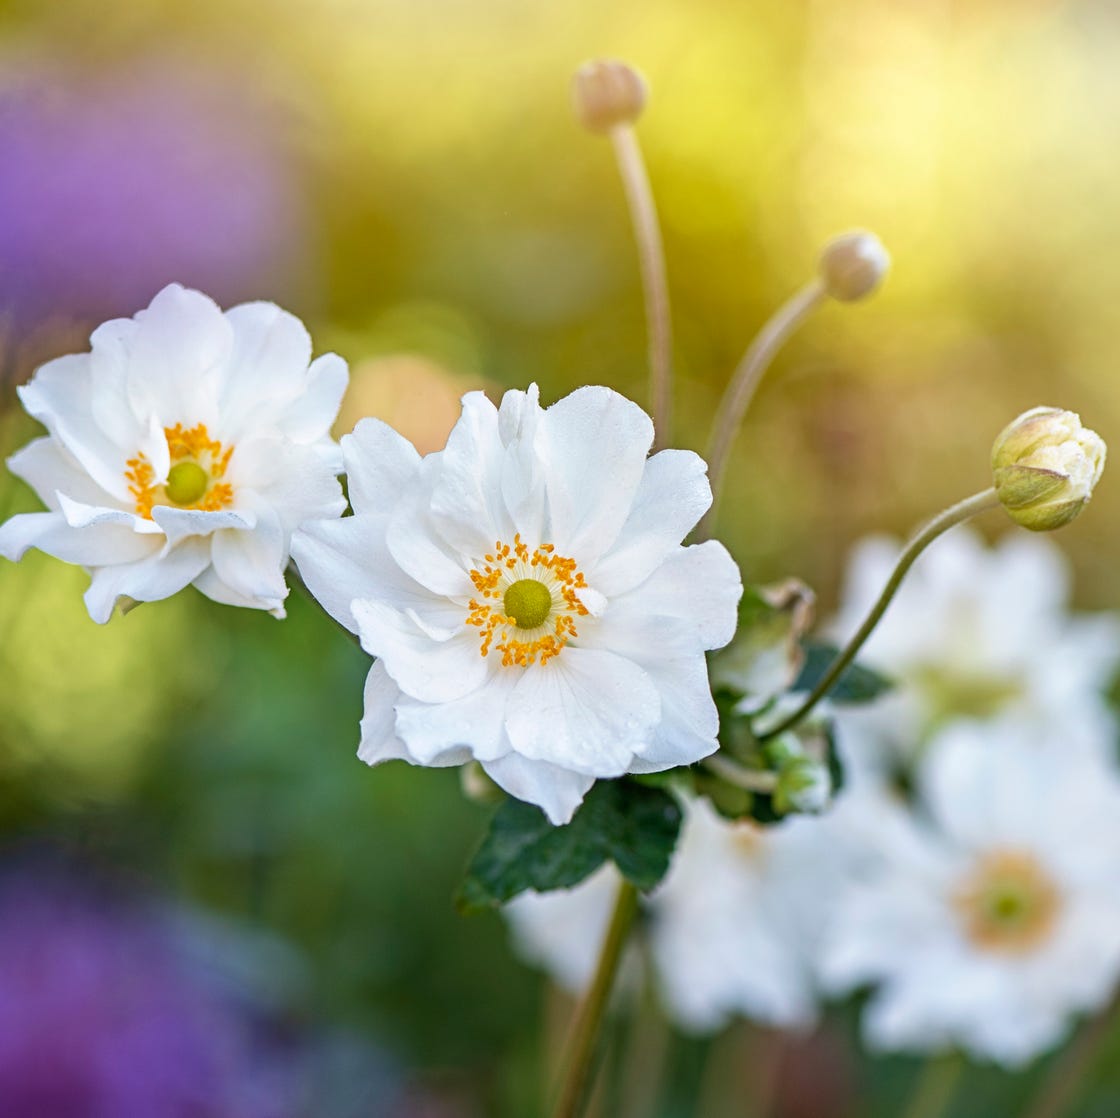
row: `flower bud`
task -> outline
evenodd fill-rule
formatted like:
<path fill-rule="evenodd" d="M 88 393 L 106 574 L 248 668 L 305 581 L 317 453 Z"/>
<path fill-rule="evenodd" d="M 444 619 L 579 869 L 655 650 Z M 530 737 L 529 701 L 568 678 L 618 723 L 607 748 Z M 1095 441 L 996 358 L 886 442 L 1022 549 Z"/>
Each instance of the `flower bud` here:
<path fill-rule="evenodd" d="M 827 768 L 822 764 L 806 756 L 786 764 L 780 773 L 773 797 L 774 809 L 780 814 L 798 813 L 807 814 L 821 813 L 829 804 L 832 796 L 831 782 Z"/>
<path fill-rule="evenodd" d="M 476 803 L 487 806 L 503 801 L 506 797 L 504 791 L 495 784 L 485 772 L 480 764 L 472 761 L 461 767 L 460 772 L 461 788 L 466 798 Z"/>
<path fill-rule="evenodd" d="M 852 231 L 835 238 L 826 245 L 820 256 L 819 270 L 827 294 L 834 299 L 844 302 L 857 301 L 871 294 L 880 285 L 889 267 L 891 258 L 875 234 L 864 231 Z"/>
<path fill-rule="evenodd" d="M 611 60 L 599 60 L 583 63 L 575 73 L 572 84 L 572 100 L 575 116 L 581 125 L 593 132 L 606 133 L 616 126 L 635 122 L 643 110 L 647 97 L 647 84 L 638 72 L 624 63 Z"/>
<path fill-rule="evenodd" d="M 1052 407 L 1037 407 L 1022 414 L 1004 429 L 995 441 L 992 452 L 993 479 L 998 497 L 1011 518 L 1025 528 L 1036 531 L 1047 531 L 1061 527 L 1073 520 L 1089 500 L 1105 464 L 1106 446 L 1098 434 L 1083 427 L 1076 413 Z"/>

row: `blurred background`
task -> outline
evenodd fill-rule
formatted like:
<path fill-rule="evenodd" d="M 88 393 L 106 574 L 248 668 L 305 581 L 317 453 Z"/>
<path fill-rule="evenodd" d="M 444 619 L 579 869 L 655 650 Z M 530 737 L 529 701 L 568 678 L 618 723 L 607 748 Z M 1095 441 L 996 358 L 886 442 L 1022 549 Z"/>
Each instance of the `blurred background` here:
<path fill-rule="evenodd" d="M 894 256 L 889 283 L 868 305 L 824 308 L 779 359 L 746 421 L 719 530 L 753 582 L 796 574 L 816 586 L 829 612 L 849 543 L 872 529 L 902 530 L 986 483 L 989 443 L 1006 421 L 1036 403 L 1070 407 L 1114 445 L 1120 443 L 1120 15 L 1110 0 L 614 0 L 312 0 L 91 3 L 8 0 L 0 6 L 0 448 L 7 454 L 34 434 L 13 393 L 43 359 L 85 348 L 94 324 L 139 310 L 170 280 L 202 288 L 223 304 L 273 298 L 308 323 L 318 351 L 337 350 L 352 364 L 340 434 L 363 415 L 381 415 L 427 451 L 441 446 L 464 389 L 540 385 L 547 402 L 588 381 L 645 398 L 644 324 L 635 253 L 609 144 L 576 128 L 567 106 L 570 72 L 587 56 L 625 57 L 648 76 L 653 94 L 640 130 L 664 224 L 676 334 L 678 445 L 700 449 L 729 371 L 766 315 L 808 277 L 825 238 L 856 225 L 877 231 Z M 140 956 L 165 1012 L 181 1023 L 202 1014 L 196 1045 L 137 1016 L 114 1024 L 150 1038 L 128 1058 L 147 1068 L 189 1049 L 200 1080 L 256 1086 L 184 1111 L 131 1101 L 108 1113 L 446 1118 L 536 1114 L 539 1078 L 563 1029 L 565 1005 L 511 955 L 499 917 L 459 917 L 449 899 L 486 812 L 462 799 L 456 774 L 389 766 L 370 773 L 354 757 L 366 659 L 298 599 L 287 622 L 216 606 L 192 592 L 96 628 L 81 606 L 82 572 L 34 554 L 0 570 L 0 930 L 31 957 L 69 928 L 76 967 L 113 986 Z M 819 1037 L 788 1042 L 743 1026 L 713 1041 L 668 1037 L 659 1116 L 749 1115 L 748 1104 L 710 1086 L 740 1074 L 767 1081 L 774 1115 L 892 1114 L 916 1062 L 860 1057 L 852 1021 L 841 1013 Z M 1120 488 L 1106 477 L 1090 512 L 1060 537 L 1076 567 L 1079 605 L 1116 605 Z M 0 1116 L 65 1115 L 57 1053 L 42 1068 L 8 1037 L 28 1030 L 5 1016 L 0 988 Z M 953 1114 L 1011 1113 L 1030 1081 L 974 1070 Z M 66 1043 L 76 1083 L 105 1072 L 93 1009 Z M 36 507 L 31 493 L 8 476 L 0 479 L 1 514 Z M 1107 1076 L 1087 1115 L 1115 1114 Z"/>

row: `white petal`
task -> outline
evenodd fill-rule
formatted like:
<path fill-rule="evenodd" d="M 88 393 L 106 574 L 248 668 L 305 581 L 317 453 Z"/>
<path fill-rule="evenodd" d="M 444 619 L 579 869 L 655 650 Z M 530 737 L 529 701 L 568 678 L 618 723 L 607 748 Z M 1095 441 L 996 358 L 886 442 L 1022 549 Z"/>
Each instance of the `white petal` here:
<path fill-rule="evenodd" d="M 166 535 L 169 546 L 174 546 L 182 540 L 192 536 L 208 536 L 222 530 L 249 530 L 255 528 L 257 521 L 256 515 L 251 509 L 210 511 L 163 506 L 155 506 L 152 510 L 153 521 Z"/>
<path fill-rule="evenodd" d="M 691 451 L 665 450 L 648 459 L 634 502 L 617 542 L 588 575 L 591 582 L 609 598 L 639 585 L 673 552 L 710 506 L 712 499 L 705 462 Z"/>
<path fill-rule="evenodd" d="M 512 752 L 501 758 L 483 763 L 482 768 L 493 781 L 516 798 L 540 807 L 553 825 L 560 826 L 569 823 L 594 781 L 594 777 L 536 760 L 531 760 Z"/>
<path fill-rule="evenodd" d="M 49 508 L 56 509 L 60 506 L 56 494 L 60 492 L 75 500 L 94 506 L 101 506 L 113 499 L 60 444 L 50 436 L 35 439 L 9 458 L 7 464 L 10 471 L 30 485 Z"/>
<path fill-rule="evenodd" d="M 17 390 L 23 405 L 30 415 L 43 423 L 51 434 L 94 480 L 96 484 L 123 503 L 134 502 L 125 475 L 128 460 L 138 448 L 130 447 L 126 450 L 113 443 L 93 418 L 89 354 L 65 356 L 47 363 L 39 368 L 30 382 Z"/>
<path fill-rule="evenodd" d="M 653 438 L 653 421 L 635 404 L 608 388 L 589 385 L 572 393 L 547 409 L 541 419 L 537 439 L 538 449 L 546 465 L 546 481 L 554 542 L 564 554 L 575 555 L 584 566 L 590 566 L 615 543 L 633 504 Z"/>
<path fill-rule="evenodd" d="M 569 646 L 548 663 L 524 669 L 508 703 L 507 731 L 515 750 L 523 755 L 595 776 L 617 776 L 626 771 L 636 749 L 648 739 L 660 717 L 660 701 L 656 687 L 641 667 L 613 653 Z"/>
<path fill-rule="evenodd" d="M 222 581 L 211 565 L 205 569 L 193 580 L 192 585 L 201 593 L 215 602 L 239 608 L 262 609 L 262 603 L 259 599 L 238 593 Z M 287 615 L 282 605 L 267 610 L 276 618 L 282 619 Z"/>
<path fill-rule="evenodd" d="M 445 702 L 464 697 L 482 684 L 488 672 L 486 660 L 480 653 L 478 632 L 463 625 L 456 636 L 443 641 L 435 640 L 420 626 L 415 617 L 375 601 L 357 600 L 351 606 L 363 648 L 384 661 L 386 670 L 405 694 L 425 702 Z"/>
<path fill-rule="evenodd" d="M 137 415 L 129 391 L 131 348 L 138 326 L 135 319 L 115 319 L 106 322 L 93 331 L 90 339 L 91 413 L 98 426 L 118 448 L 138 447 L 147 432 L 152 415 Z"/>
<path fill-rule="evenodd" d="M 505 392 L 499 411 L 499 434 L 506 447 L 501 474 L 501 488 L 503 500 L 515 530 L 525 540 L 542 540 L 544 531 L 547 504 L 544 465 L 536 449 L 536 433 L 544 413 L 539 404 L 539 389 L 534 383 L 526 392 L 513 390 Z"/>
<path fill-rule="evenodd" d="M 292 536 L 291 549 L 302 578 L 318 602 L 341 624 L 354 633 L 358 629 L 350 609 L 355 598 L 381 601 L 402 610 L 411 609 L 430 623 L 445 627 L 463 622 L 465 610 L 433 594 L 402 572 L 387 549 L 385 535 L 389 517 L 359 514 L 337 520 L 309 521 Z"/>
<path fill-rule="evenodd" d="M 157 415 L 165 426 L 180 423 L 189 428 L 201 422 L 213 428 L 220 413 L 219 376 L 233 348 L 233 329 L 214 301 L 201 293 L 172 283 L 156 295 L 149 307 L 135 315 L 138 326 L 130 341 L 128 392 L 135 414 L 142 420 Z"/>
<path fill-rule="evenodd" d="M 316 359 L 307 370 L 306 385 L 299 399 L 290 406 L 280 420 L 280 429 L 295 442 L 310 445 L 317 442 L 327 435 L 338 414 L 349 380 L 348 364 L 338 355 L 330 353 Z"/>
<path fill-rule="evenodd" d="M 291 403 L 299 397 L 305 386 L 311 353 L 311 337 L 298 318 L 269 302 L 252 302 L 230 308 L 224 315 L 232 331 L 232 346 L 218 386 L 223 433 L 235 443 L 247 428 L 275 422 Z"/>
<path fill-rule="evenodd" d="M 209 541 L 190 538 L 167 555 L 156 555 L 136 562 L 100 567 L 93 571 L 91 583 L 84 596 L 91 618 L 98 623 L 108 622 L 118 598 L 125 596 L 141 601 L 149 602 L 167 598 L 191 583 L 209 563 Z"/>
<path fill-rule="evenodd" d="M 287 553 L 283 531 L 275 515 L 262 505 L 257 511 L 257 524 L 252 530 L 222 529 L 212 536 L 212 561 L 215 572 L 222 581 L 237 593 L 260 602 L 261 608 L 272 609 L 279 607 L 289 592 L 284 579 L 284 569 L 287 563 Z"/>
<path fill-rule="evenodd" d="M 636 756 L 628 771 L 637 773 L 653 772 L 693 763 L 714 753 L 719 747 L 718 739 L 719 719 L 709 682 L 706 658 L 702 654 L 674 661 L 651 660 L 642 665 L 658 690 L 661 701 L 661 719 L 647 742 L 636 748 Z"/>
<path fill-rule="evenodd" d="M 352 434 L 344 436 L 341 441 L 351 505 L 356 513 L 382 514 L 392 509 L 397 503 L 403 490 L 416 476 L 421 457 L 413 446 L 390 426 L 375 418 L 365 418 L 357 424 Z"/>
<path fill-rule="evenodd" d="M 386 534 L 387 547 L 402 570 L 435 594 L 468 600 L 475 592 L 461 557 L 445 544 L 438 534 L 437 524 L 430 510 L 430 485 L 433 474 L 439 471 L 438 455 L 430 455 L 421 462 L 419 481 L 404 495 L 391 514 Z"/>
<path fill-rule="evenodd" d="M 227 479 L 235 491 L 237 508 L 267 506 L 277 515 L 286 535 L 307 520 L 341 516 L 346 504 L 340 483 L 332 469 L 313 448 L 292 443 L 284 439 L 262 438 L 245 442 L 238 446 L 231 459 Z"/>
<path fill-rule="evenodd" d="M 28 548 L 34 547 L 65 562 L 91 567 L 132 562 L 158 552 L 162 542 L 158 537 L 137 534 L 129 527 L 117 523 L 103 522 L 80 528 L 69 526 L 61 512 L 17 514 L 0 527 L 0 554 L 14 561 L 20 560 Z"/>
<path fill-rule="evenodd" d="M 376 661 L 371 667 L 364 686 L 364 705 L 361 723 L 361 738 L 358 753 L 359 758 L 370 765 L 396 759 L 411 761 L 412 757 L 404 743 L 397 737 L 395 727 L 395 705 L 401 697 L 401 691 L 386 672 L 382 661 Z"/>
<path fill-rule="evenodd" d="M 674 658 L 724 646 L 734 634 L 737 622 L 737 605 L 743 590 L 738 569 L 726 549 L 714 540 L 702 544 L 679 548 L 640 586 L 611 601 L 603 616 L 581 636 L 581 643 L 609 649 L 644 662 L 655 657 Z"/>
<path fill-rule="evenodd" d="M 73 500 L 65 494 L 58 493 L 58 505 L 67 523 L 73 528 L 82 528 L 95 524 L 116 524 L 138 534 L 158 536 L 162 534 L 158 525 L 139 516 L 131 511 L 110 507 L 89 505 Z"/>
<path fill-rule="evenodd" d="M 501 480 L 504 453 L 498 430 L 498 411 L 482 392 L 473 392 L 463 396 L 461 416 L 450 433 L 445 449 L 440 456 L 440 472 L 430 500 L 434 523 L 442 537 L 461 554 L 479 556 L 491 549 L 497 540 L 510 542 L 514 529 L 503 502 Z"/>
<path fill-rule="evenodd" d="M 515 672 L 499 668 L 475 691 L 461 699 L 449 702 L 432 704 L 402 698 L 397 707 L 396 730 L 418 762 L 423 764 L 455 747 L 468 747 L 472 756 L 481 761 L 493 760 L 508 753 L 511 747 L 505 731 L 506 704 L 517 678 Z"/>

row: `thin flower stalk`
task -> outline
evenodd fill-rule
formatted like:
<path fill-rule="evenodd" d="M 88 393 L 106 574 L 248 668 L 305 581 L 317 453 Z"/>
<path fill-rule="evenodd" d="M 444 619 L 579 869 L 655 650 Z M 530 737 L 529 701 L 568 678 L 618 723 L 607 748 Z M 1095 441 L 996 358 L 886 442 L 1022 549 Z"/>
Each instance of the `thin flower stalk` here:
<path fill-rule="evenodd" d="M 858 630 L 837 656 L 829 668 L 799 707 L 780 722 L 759 734 L 759 741 L 768 740 L 797 725 L 831 689 L 854 659 L 879 622 L 916 559 L 930 544 L 946 531 L 980 513 L 999 505 L 1000 501 L 994 488 L 988 488 L 944 510 L 917 532 L 903 550 L 885 587 Z"/>

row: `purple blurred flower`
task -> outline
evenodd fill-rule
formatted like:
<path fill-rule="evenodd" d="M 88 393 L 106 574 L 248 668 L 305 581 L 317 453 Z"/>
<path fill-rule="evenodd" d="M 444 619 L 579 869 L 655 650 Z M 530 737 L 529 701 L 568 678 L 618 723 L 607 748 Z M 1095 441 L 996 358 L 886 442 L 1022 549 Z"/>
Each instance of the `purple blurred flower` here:
<path fill-rule="evenodd" d="M 307 214 L 275 127 L 222 74 L 181 74 L 160 64 L 89 79 L 46 71 L 0 93 L 0 314 L 25 324 L 51 316 L 99 318 L 131 311 L 172 280 L 210 291 L 220 301 L 291 295 L 293 275 L 301 273 Z"/>
<path fill-rule="evenodd" d="M 147 914 L 92 899 L 88 892 L 63 885 L 65 878 L 23 875 L 0 885 L 0 1118 L 260 1118 L 276 1118 L 283 1112 L 278 1103 L 282 1080 L 251 1038 L 243 1012 L 209 986 L 197 983 L 173 948 L 164 922 Z"/>

